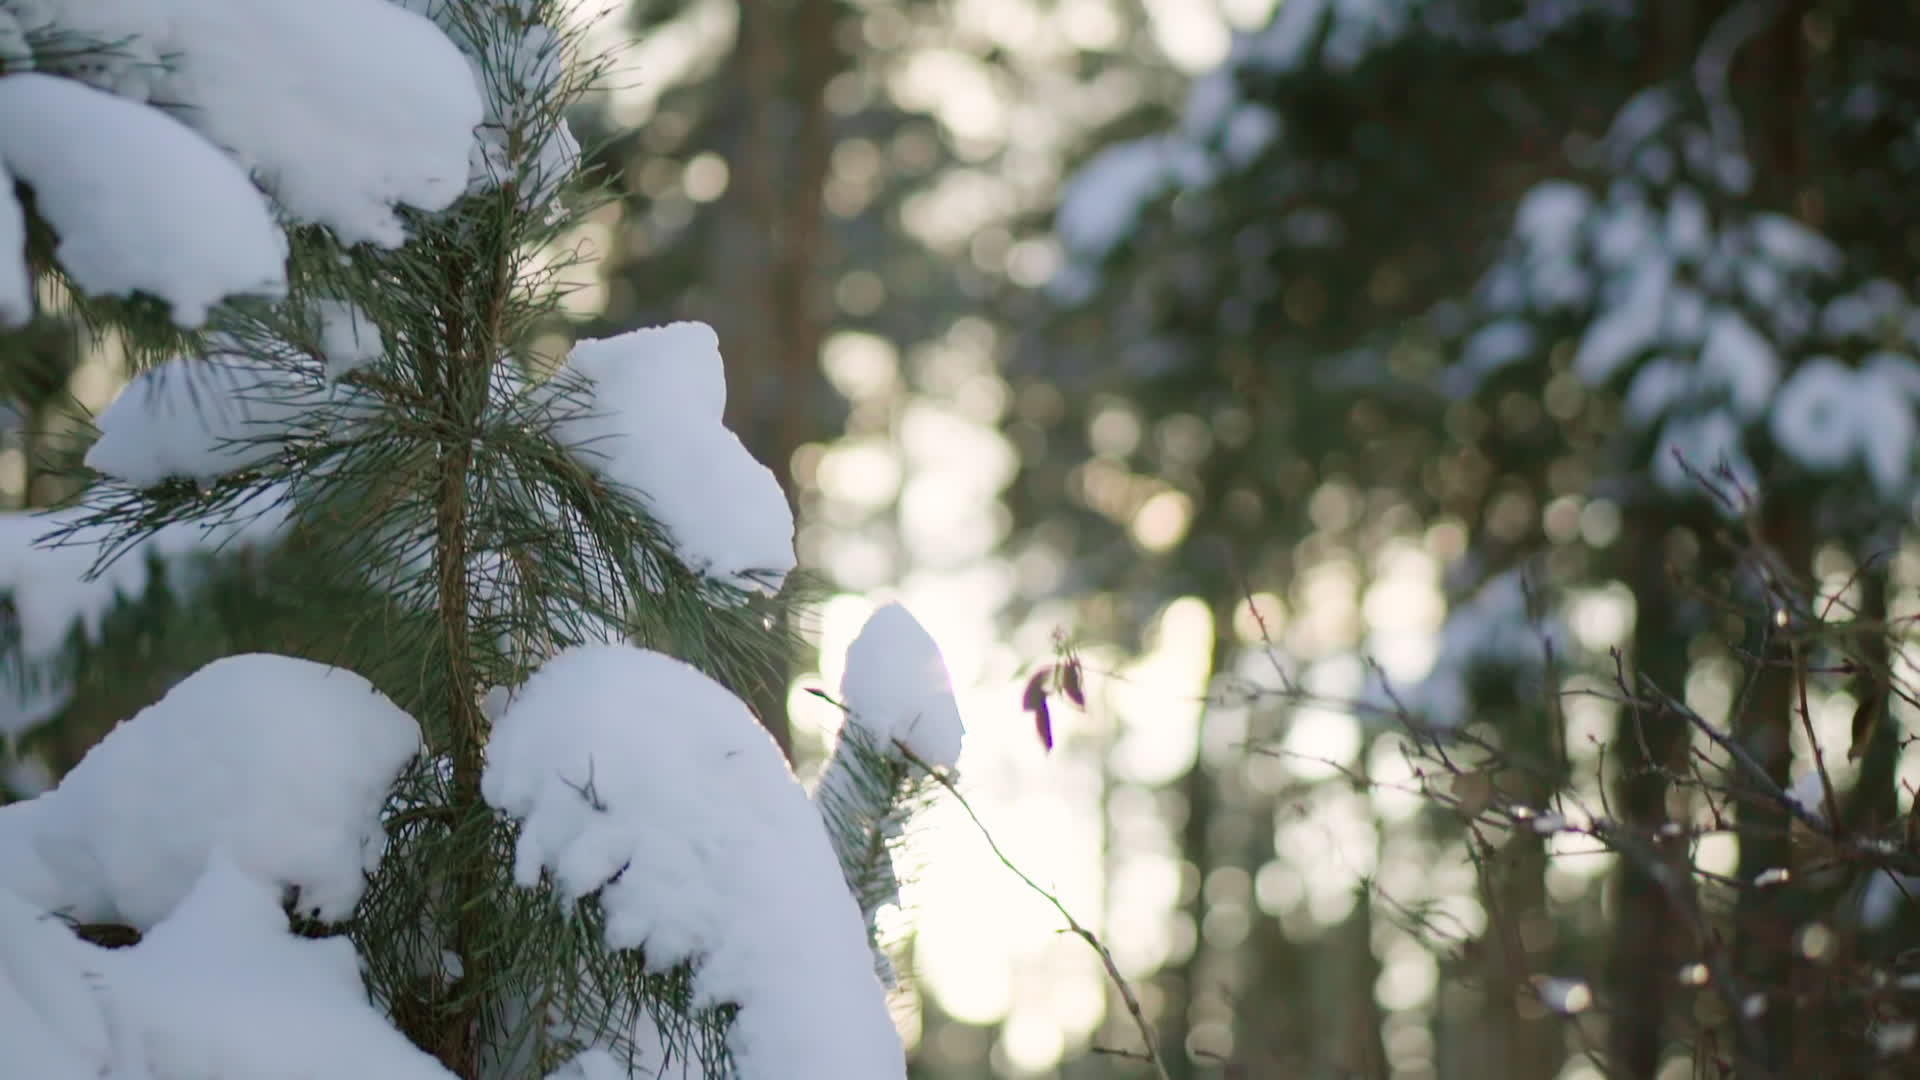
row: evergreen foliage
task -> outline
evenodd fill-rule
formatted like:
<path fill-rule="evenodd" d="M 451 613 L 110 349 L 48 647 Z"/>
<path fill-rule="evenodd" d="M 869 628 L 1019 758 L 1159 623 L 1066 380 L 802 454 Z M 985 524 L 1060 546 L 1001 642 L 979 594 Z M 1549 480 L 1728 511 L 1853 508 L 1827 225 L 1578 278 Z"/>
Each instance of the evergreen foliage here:
<path fill-rule="evenodd" d="M 45 521 L 48 543 L 86 552 L 97 575 L 143 563 L 109 604 L 81 612 L 54 649 L 29 650 L 17 630 L 5 644 L 19 686 L 65 698 L 55 717 L 11 746 L 62 773 L 100 731 L 214 658 L 270 650 L 359 673 L 421 723 L 425 752 L 395 786 L 385 813 L 386 853 L 350 920 L 305 930 L 352 940 L 373 1002 L 401 1032 L 459 1076 L 547 1076 L 592 1047 L 628 1066 L 720 1077 L 733 1069 L 725 1039 L 736 1005 L 697 1000 L 687 963 L 663 971 L 639 950 L 609 949 L 597 899 L 561 905 L 549 880 L 527 889 L 513 878 L 516 826 L 482 797 L 489 729 L 508 692 L 569 647 L 622 640 L 684 660 L 751 701 L 768 695 L 760 680 L 790 653 L 784 595 L 766 595 L 697 570 L 642 491 L 625 489 L 556 435 L 557 419 L 596 408 L 593 384 L 535 351 L 536 333 L 553 325 L 567 262 L 554 243 L 597 204 L 593 192 L 556 199 L 576 155 L 563 113 L 607 69 L 580 49 L 581 13 L 562 0 L 422 0 L 402 5 L 429 16 L 472 66 L 484 108 L 465 192 L 444 207 L 395 205 L 405 242 L 371 243 L 279 208 L 287 242 L 283 295 L 229 295 L 194 326 L 148 294 L 98 296 L 64 273 L 53 228 L 34 215 L 27 254 L 48 301 L 27 327 L 0 334 L 17 409 L 42 410 L 60 376 L 62 319 L 123 342 L 141 370 L 87 456 L 90 479 L 72 507 Z M 863 850 L 857 882 L 882 872 L 875 845 L 909 812 L 909 785 L 898 775 L 827 819 L 838 847 Z M 69 72 L 29 33 L 38 68 L 105 80 L 134 78 L 108 42 L 92 42 L 104 64 Z M 262 541 L 222 547 L 238 532 Z M 16 598 L 36 583 L 17 575 Z"/>

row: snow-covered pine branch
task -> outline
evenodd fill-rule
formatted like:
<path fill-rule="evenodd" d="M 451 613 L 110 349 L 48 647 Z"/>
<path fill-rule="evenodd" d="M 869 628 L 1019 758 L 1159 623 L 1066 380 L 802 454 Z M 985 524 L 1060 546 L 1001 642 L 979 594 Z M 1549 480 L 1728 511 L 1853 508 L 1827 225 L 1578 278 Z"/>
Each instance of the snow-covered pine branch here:
<path fill-rule="evenodd" d="M 696 1076 L 876 1078 L 905 1076 L 904 1056 L 871 960 L 868 896 L 854 897 L 832 832 L 735 692 L 788 644 L 769 618 L 794 567 L 793 518 L 775 476 L 724 427 L 725 373 L 713 331 L 686 323 L 579 343 L 552 376 L 532 345 L 552 325 L 557 289 L 541 259 L 575 212 L 557 193 L 578 159 L 560 111 L 600 69 L 574 52 L 579 20 L 558 0 L 108 0 L 69 4 L 0 1 L 0 166 L 32 193 L 31 210 L 0 193 L 0 320 L 24 321 L 46 277 L 63 278 L 84 304 L 119 295 L 165 307 L 165 354 L 100 416 L 79 505 L 10 523 L 21 541 L 5 549 L 20 624 L 15 659 L 100 622 L 113 597 L 151 583 L 127 552 L 189 553 L 231 533 L 267 549 L 252 609 L 207 636 L 207 647 L 277 648 L 204 664 L 111 733 L 48 793 L 0 809 L 0 1043 L 31 1056 L 35 1076 L 159 1080 Z M 938 650 L 904 610 L 885 608 L 855 646 L 845 690 L 857 733 L 950 768 L 960 726 Z M 896 828 L 903 806 L 875 796 L 847 816 Z M 60 581 L 33 573 L 57 556 Z"/>
<path fill-rule="evenodd" d="M 846 883 L 876 944 L 876 962 L 883 979 L 892 980 L 892 965 L 878 937 L 876 917 L 881 907 L 898 901 L 899 881 L 893 856 L 910 817 L 924 802 L 927 784 L 920 766 L 953 769 L 957 764 L 964 729 L 953 695 L 949 673 L 935 641 L 913 615 L 897 603 L 881 607 L 869 619 L 849 649 L 841 689 L 841 704 L 847 713 L 834 750 L 814 789 L 813 801 L 826 825 Z"/>

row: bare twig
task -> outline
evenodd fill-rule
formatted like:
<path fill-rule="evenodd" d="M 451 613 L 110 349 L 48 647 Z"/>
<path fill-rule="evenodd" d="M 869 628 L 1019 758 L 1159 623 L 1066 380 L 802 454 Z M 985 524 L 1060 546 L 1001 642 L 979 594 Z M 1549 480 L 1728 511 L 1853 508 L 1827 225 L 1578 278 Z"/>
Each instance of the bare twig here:
<path fill-rule="evenodd" d="M 1160 1080 L 1171 1080 L 1152 1028 L 1131 985 L 1120 972 L 1111 953 L 1094 932 L 1078 921 L 1058 897 L 1027 874 L 1001 849 L 993 835 L 949 776 L 943 771 L 931 766 L 904 746 L 896 743 L 896 747 L 903 756 L 950 793 L 966 813 L 998 860 L 1030 889 L 1049 903 L 1067 923 L 1068 930 L 1086 942 L 1099 956 L 1108 977 L 1118 992 L 1139 1033 L 1145 1048 L 1140 1057 L 1153 1067 Z"/>

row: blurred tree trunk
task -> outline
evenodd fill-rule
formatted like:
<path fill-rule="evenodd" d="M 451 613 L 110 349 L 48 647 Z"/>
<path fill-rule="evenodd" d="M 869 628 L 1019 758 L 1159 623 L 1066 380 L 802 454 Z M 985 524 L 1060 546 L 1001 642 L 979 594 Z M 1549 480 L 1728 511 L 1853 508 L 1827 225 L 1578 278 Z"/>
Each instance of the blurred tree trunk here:
<path fill-rule="evenodd" d="M 1765 871 L 1785 868 L 1796 882 L 1800 876 L 1792 858 L 1789 814 L 1756 785 L 1741 778 L 1736 831 L 1739 849 L 1738 879 L 1743 884 L 1734 911 L 1734 963 L 1743 993 L 1763 995 L 1764 1012 L 1752 1017 L 1740 1057 L 1743 1075 L 1773 1076 L 1792 1059 L 1796 923 L 1803 903 L 1798 887 L 1757 888 L 1752 883 Z M 1749 616 L 1747 651 L 1760 664 L 1743 707 L 1732 719 L 1732 736 L 1774 784 L 1783 790 L 1791 786 L 1791 733 L 1796 723 L 1801 677 L 1788 639 L 1794 628 L 1781 628 L 1772 612 L 1763 610 Z M 1806 508 L 1783 499 L 1767 503 L 1757 538 L 1780 578 L 1773 587 L 1799 591 L 1810 569 L 1813 542 Z M 1772 596 L 1760 582 L 1763 598 Z"/>
<path fill-rule="evenodd" d="M 1212 842 L 1212 827 L 1222 799 L 1218 779 L 1206 765 L 1204 750 L 1211 705 L 1203 706 L 1196 729 L 1196 748 L 1193 764 L 1179 784 L 1185 807 L 1185 818 L 1180 835 L 1180 856 L 1195 874 L 1193 894 L 1184 906 L 1195 932 L 1194 946 L 1185 961 L 1160 979 L 1164 1002 L 1159 1039 L 1173 1080 L 1188 1080 L 1208 1064 L 1194 1060 L 1189 1042 L 1195 1020 L 1194 1009 L 1208 967 L 1207 946 L 1203 931 L 1209 905 L 1205 885 L 1217 862 Z M 1209 685 L 1231 662 L 1237 643 L 1231 631 L 1234 601 L 1213 604 L 1215 634 L 1208 675 Z"/>
<path fill-rule="evenodd" d="M 1364 882 L 1356 888 L 1353 911 L 1334 940 L 1343 957 L 1344 982 L 1337 1005 L 1342 1015 L 1334 1060 L 1340 1075 L 1361 1080 L 1386 1080 L 1391 1076 L 1383 1040 L 1384 1014 L 1377 1001 L 1376 986 L 1383 969 L 1374 951 L 1373 893 L 1371 882 Z"/>
<path fill-rule="evenodd" d="M 730 181 L 718 214 L 711 257 L 714 308 L 702 314 L 725 340 L 730 390 L 726 421 L 756 457 L 773 469 L 797 508 L 798 495 L 791 469 L 796 449 L 819 433 L 820 420 L 809 406 L 819 379 L 818 356 L 824 332 L 822 270 L 827 252 L 822 196 L 832 149 L 831 116 L 825 102 L 825 87 L 849 64 L 835 37 L 840 0 L 740 0 L 736 42 L 720 78 L 737 137 L 727 155 Z M 791 673 L 782 665 L 768 674 L 752 705 L 787 754 L 792 755 L 785 699 Z"/>
<path fill-rule="evenodd" d="M 1482 970 L 1484 993 L 1486 1056 L 1490 1074 L 1513 1080 L 1550 1080 L 1560 1072 L 1563 1044 L 1559 1018 L 1545 1008 L 1533 987 L 1532 977 L 1540 972 L 1538 958 L 1548 948 L 1552 926 L 1546 911 L 1545 875 L 1547 864 L 1546 838 L 1525 827 L 1516 829 L 1503 844 L 1486 850 L 1480 878 L 1487 919 Z M 1522 769 L 1515 774 L 1516 795 L 1522 803 L 1537 810 L 1543 808 L 1551 792 L 1543 780 Z"/>
<path fill-rule="evenodd" d="M 1667 709 L 1634 709 L 1622 716 L 1613 748 L 1619 768 L 1615 799 L 1620 821 L 1631 837 L 1649 841 L 1643 858 L 1622 858 L 1615 886 L 1617 916 L 1608 965 L 1609 1041 L 1612 1075 L 1623 1080 L 1651 1080 L 1657 1073 L 1682 955 L 1682 918 L 1670 890 L 1690 890 L 1685 837 L 1663 837 L 1660 827 L 1668 821 L 1669 776 L 1684 767 L 1691 731 L 1684 716 Z M 1684 687 L 1688 669 L 1687 634 L 1676 620 L 1665 556 L 1666 515 L 1654 506 L 1631 509 L 1624 537 L 1636 614 L 1631 651 L 1633 677 L 1675 694 Z"/>

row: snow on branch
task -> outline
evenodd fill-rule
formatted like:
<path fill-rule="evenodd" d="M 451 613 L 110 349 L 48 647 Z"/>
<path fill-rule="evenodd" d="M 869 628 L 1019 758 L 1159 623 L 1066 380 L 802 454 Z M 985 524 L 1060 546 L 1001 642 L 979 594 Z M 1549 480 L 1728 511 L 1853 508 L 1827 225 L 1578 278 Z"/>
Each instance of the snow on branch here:
<path fill-rule="evenodd" d="M 328 225 L 343 242 L 398 246 L 407 235 L 393 208 L 404 205 L 430 211 L 444 208 L 464 191 L 469 151 L 483 109 L 463 56 L 431 21 L 385 0 L 336 0 L 320 6 L 303 0 L 123 0 L 58 6 L 55 24 L 70 36 L 102 42 L 128 41 L 169 61 L 143 69 L 150 100 L 179 107 L 179 116 L 232 156 L 241 169 L 257 177 L 295 221 Z M 120 92 L 145 100 L 136 87 L 124 86 Z"/>
<path fill-rule="evenodd" d="M 744 590 L 776 591 L 794 564 L 792 511 L 773 472 L 756 460 L 723 421 L 727 390 L 717 335 L 704 323 L 682 322 L 576 343 L 567 360 L 567 371 L 552 383 L 560 394 L 584 381 L 587 392 L 560 405 L 554 434 L 578 459 L 608 480 L 640 496 L 653 517 L 671 533 L 678 556 L 691 569 Z"/>
<path fill-rule="evenodd" d="M 87 3 L 15 5 L 0 12 L 17 40 L 45 48 L 8 66 L 41 69 L 0 78 L 0 171 L 32 188 L 36 207 L 61 238 L 56 257 L 75 283 L 88 294 L 148 294 L 170 304 L 175 322 L 196 327 L 212 304 L 232 295 L 280 296 L 285 290 L 285 239 L 258 182 L 290 223 L 326 225 L 343 244 L 401 245 L 407 234 L 397 209 L 442 210 L 465 192 L 484 108 L 466 59 L 433 21 L 385 0 L 248 0 L 99 0 Z M 0 324 L 19 324 L 30 315 L 19 208 L 7 183 L 0 193 Z"/>
<path fill-rule="evenodd" d="M 643 948 L 649 966 L 659 971 L 692 961 L 697 1007 L 738 1004 L 727 1046 L 746 1080 L 857 1080 L 905 1076 L 903 1052 L 874 972 L 860 915 L 845 886 L 825 830 L 772 740 L 738 699 L 697 670 L 668 656 L 627 646 L 587 646 L 559 653 L 521 687 L 494 728 L 482 790 L 488 801 L 521 823 L 514 875 L 529 888 L 547 875 L 565 903 L 596 895 L 606 919 L 605 944 L 616 949 Z"/>
<path fill-rule="evenodd" d="M 949 672 L 936 642 L 914 616 L 898 603 L 882 606 L 869 619 L 849 649 L 841 693 L 851 722 L 883 744 L 897 743 L 929 765 L 951 769 L 957 765 L 965 729 L 953 693 Z"/>
<path fill-rule="evenodd" d="M 215 850 L 224 849 L 238 868 L 275 890 L 293 890 L 299 912 L 336 922 L 350 916 L 385 848 L 380 813 L 391 784 L 421 747 L 418 724 L 357 674 L 304 660 L 267 654 L 248 654 L 215 661 L 186 678 L 159 701 L 112 730 L 54 789 L 0 819 L 0 882 L 50 885 L 52 894 L 23 897 L 43 908 L 86 922 L 125 923 L 145 930 L 168 916 L 200 878 Z"/>
<path fill-rule="evenodd" d="M 285 291 L 285 244 L 265 199 L 221 151 L 171 116 L 74 81 L 28 72 L 0 78 L 0 166 L 34 192 L 36 209 L 60 236 L 55 256 L 80 289 L 99 295 L 147 294 L 164 299 L 181 325 L 199 325 L 213 303 L 234 294 L 277 296 Z M 6 285 L 9 280 L 24 283 L 24 232 L 7 226 L 21 216 L 10 182 L 0 189 L 0 220 L 0 324 L 18 324 L 31 315 L 31 290 Z"/>
<path fill-rule="evenodd" d="M 916 804 L 921 783 L 909 755 L 933 766 L 950 769 L 956 765 L 964 732 L 945 663 L 932 637 L 903 606 L 891 603 L 874 612 L 849 650 L 840 694 L 848 715 L 837 744 L 813 791 L 813 800 L 826 826 L 847 884 L 872 935 L 880 907 L 897 900 L 899 887 L 892 850 Z M 878 959 L 882 976 L 891 980 L 891 966 L 883 953 Z"/>
<path fill-rule="evenodd" d="M 319 363 L 263 360 L 235 346 L 203 358 L 177 358 L 133 377 L 97 420 L 101 435 L 84 458 L 89 468 L 137 487 L 151 487 L 175 476 L 209 481 L 234 471 L 262 466 L 280 454 L 285 440 L 329 402 L 350 395 L 343 387 L 327 385 Z"/>
<path fill-rule="evenodd" d="M 83 506 L 43 512 L 0 512 L 0 589 L 11 603 L 20 652 L 30 660 L 42 659 L 57 650 L 76 625 L 88 636 L 96 634 L 104 616 L 121 599 L 139 597 L 149 588 L 153 561 L 171 562 L 226 545 L 237 548 L 272 543 L 285 523 L 284 509 L 273 490 L 248 501 L 259 511 L 232 523 L 208 525 L 184 521 L 162 527 L 93 574 L 109 534 L 89 528 L 55 542 L 52 535 L 82 528 L 90 512 Z"/>
<path fill-rule="evenodd" d="M 221 852 L 215 852 L 175 910 L 133 947 L 108 951 L 80 942 L 60 921 L 41 914 L 5 888 L 0 888 L 0 1046 L 4 1046 L 9 1074 L 61 1080 L 86 1077 L 245 1078 L 252 1080 L 353 1080 L 375 1076 L 397 1080 L 444 1080 L 452 1075 L 391 1027 L 369 1003 L 352 945 L 343 936 L 311 940 L 291 934 L 275 888 L 246 874 Z"/>

